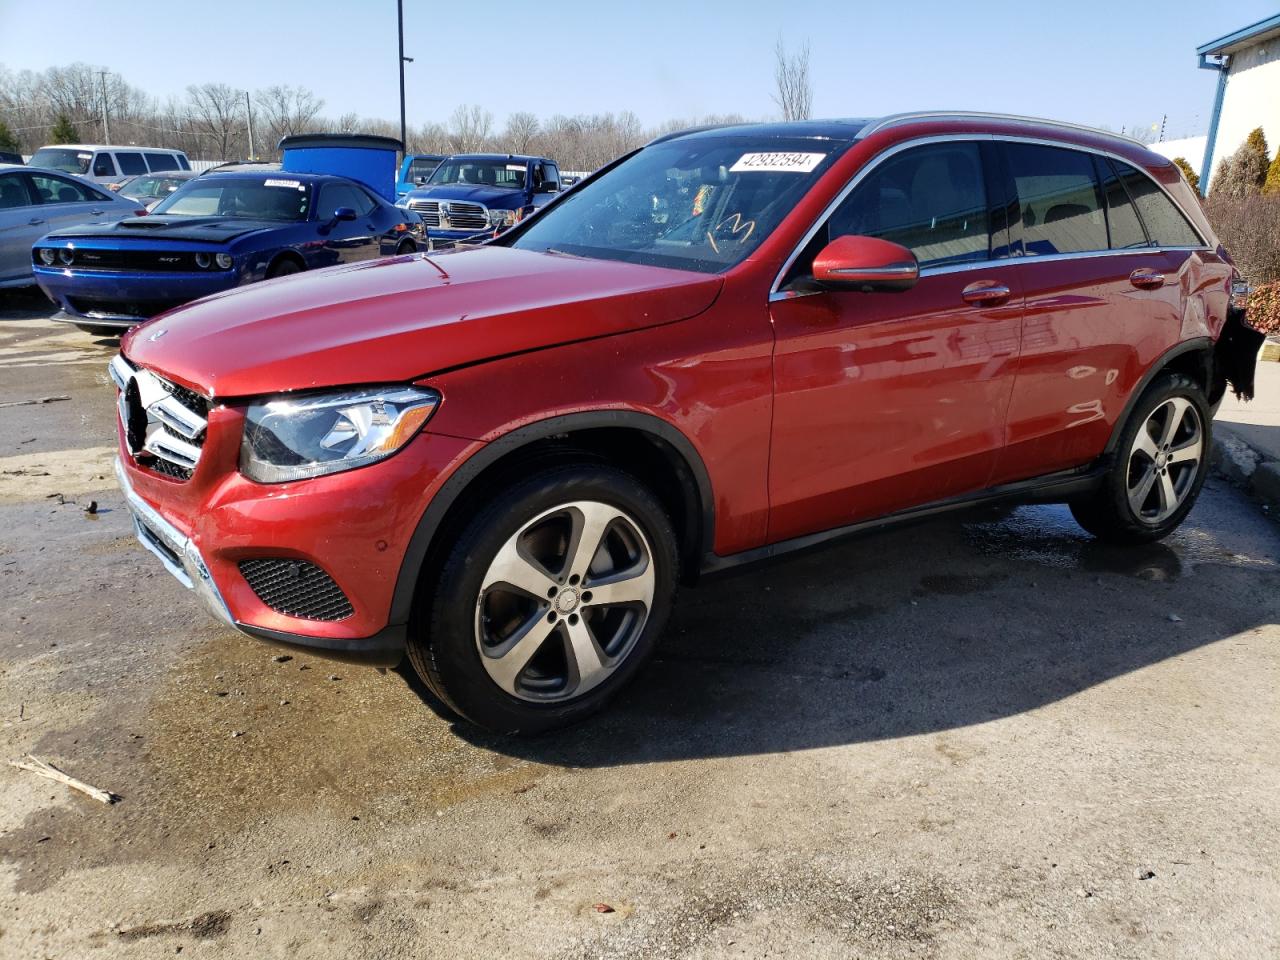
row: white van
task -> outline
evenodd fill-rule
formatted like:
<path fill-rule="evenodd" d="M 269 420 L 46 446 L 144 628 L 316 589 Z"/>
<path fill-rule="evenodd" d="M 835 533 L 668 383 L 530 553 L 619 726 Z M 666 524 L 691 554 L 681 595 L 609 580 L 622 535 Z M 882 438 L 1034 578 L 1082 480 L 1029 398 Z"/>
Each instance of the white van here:
<path fill-rule="evenodd" d="M 31 165 L 63 171 L 100 184 L 113 184 L 135 175 L 176 170 L 191 170 L 188 159 L 182 151 L 148 147 L 64 144 L 41 147 L 29 160 Z"/>

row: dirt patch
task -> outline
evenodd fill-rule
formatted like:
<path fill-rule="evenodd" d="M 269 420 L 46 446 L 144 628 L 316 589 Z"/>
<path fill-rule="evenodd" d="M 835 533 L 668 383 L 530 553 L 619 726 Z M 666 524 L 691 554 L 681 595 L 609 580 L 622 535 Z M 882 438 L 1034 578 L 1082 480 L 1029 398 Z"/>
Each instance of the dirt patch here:
<path fill-rule="evenodd" d="M 134 941 L 162 935 L 187 935 L 199 940 L 214 939 L 225 935 L 230 929 L 232 918 L 228 911 L 211 911 L 183 921 L 160 923 L 148 923 L 119 930 L 116 935 L 124 941 Z"/>
<path fill-rule="evenodd" d="M 40 452 L 0 457 L 0 502 L 17 502 L 50 498 L 57 494 L 70 498 L 93 492 L 112 489 L 115 483 L 113 461 L 117 450 L 113 446 L 83 448 Z"/>

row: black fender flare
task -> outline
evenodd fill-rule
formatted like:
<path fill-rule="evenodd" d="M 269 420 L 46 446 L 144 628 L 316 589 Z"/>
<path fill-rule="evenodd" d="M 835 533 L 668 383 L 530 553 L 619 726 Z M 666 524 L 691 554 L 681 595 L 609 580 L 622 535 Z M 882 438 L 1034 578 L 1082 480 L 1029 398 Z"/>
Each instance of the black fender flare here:
<path fill-rule="evenodd" d="M 705 464 L 692 443 L 678 428 L 657 416 L 636 411 L 602 410 L 562 415 L 528 424 L 487 443 L 456 468 L 427 506 L 414 531 L 402 561 L 392 600 L 388 624 L 401 625 L 408 622 L 422 567 L 439 528 L 453 505 L 476 477 L 503 457 L 531 443 L 582 430 L 605 428 L 624 428 L 646 433 L 669 444 L 684 461 L 696 485 L 701 517 L 700 541 L 694 555 L 699 556 L 714 542 L 714 502 L 710 480 Z"/>
<path fill-rule="evenodd" d="M 1133 409 L 1151 382 L 1168 367 L 1169 363 L 1178 357 L 1189 353 L 1203 351 L 1209 352 L 1211 365 L 1214 342 L 1210 337 L 1197 337 L 1177 344 L 1158 357 L 1152 364 L 1131 392 L 1120 415 L 1116 422 L 1104 451 L 1104 455 L 1113 455 L 1118 445 L 1120 436 Z M 1205 370 L 1209 377 L 1210 388 L 1212 384 L 1212 370 Z"/>

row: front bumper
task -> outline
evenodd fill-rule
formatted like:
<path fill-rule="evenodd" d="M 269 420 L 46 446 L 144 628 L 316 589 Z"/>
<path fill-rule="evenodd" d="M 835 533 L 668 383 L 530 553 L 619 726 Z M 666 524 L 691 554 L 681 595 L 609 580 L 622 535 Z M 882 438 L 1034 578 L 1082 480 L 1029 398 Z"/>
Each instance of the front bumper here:
<path fill-rule="evenodd" d="M 195 593 L 218 619 L 250 636 L 286 646 L 302 648 L 335 659 L 377 666 L 391 667 L 397 665 L 404 655 L 406 625 L 389 625 L 371 637 L 353 639 L 312 636 L 275 629 L 237 620 L 231 611 L 196 544 L 137 494 L 119 457 L 116 458 L 115 471 L 132 518 L 136 538 L 181 584 Z"/>
<path fill-rule="evenodd" d="M 33 269 L 35 281 L 65 312 L 67 322 L 126 328 L 145 321 L 168 309 L 237 286 L 242 278 L 236 269 L 192 273 L 180 272 L 153 273 L 117 271 L 85 271 L 36 265 Z"/>
<path fill-rule="evenodd" d="M 478 231 L 472 230 L 450 230 L 428 227 L 427 232 L 428 246 L 429 250 L 442 250 L 451 249 L 457 245 L 476 244 L 489 239 L 495 235 L 495 228 Z"/>

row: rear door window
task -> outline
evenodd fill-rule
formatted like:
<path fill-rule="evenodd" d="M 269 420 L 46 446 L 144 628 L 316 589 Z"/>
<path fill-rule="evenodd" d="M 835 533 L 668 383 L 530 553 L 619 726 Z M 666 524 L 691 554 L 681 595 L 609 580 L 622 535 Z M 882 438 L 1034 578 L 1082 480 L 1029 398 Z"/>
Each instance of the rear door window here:
<path fill-rule="evenodd" d="M 31 180 L 43 204 L 57 204 L 90 202 L 102 199 L 103 196 L 83 183 L 45 174 L 31 173 Z"/>
<path fill-rule="evenodd" d="M 1134 168 L 1119 161 L 1113 162 L 1154 244 L 1161 247 L 1199 247 L 1204 245 L 1202 240 L 1170 198 L 1150 177 Z"/>
<path fill-rule="evenodd" d="M 112 157 L 110 153 L 99 153 L 94 158 L 92 170 L 92 175 L 100 177 L 115 177 L 117 173 Z"/>
<path fill-rule="evenodd" d="M 991 234 L 980 149 L 977 143 L 960 142 L 924 145 L 893 156 L 876 166 L 839 207 L 828 223 L 828 241 L 843 235 L 874 236 L 908 247 L 915 254 L 921 267 L 987 260 L 991 253 Z"/>
<path fill-rule="evenodd" d="M 117 152 L 115 156 L 122 174 L 127 175 L 143 174 L 148 172 L 145 160 L 140 152 Z"/>
<path fill-rule="evenodd" d="M 1019 224 L 1024 254 L 1034 256 L 1108 250 L 1107 228 L 1091 154 L 1064 148 L 1011 142 L 1004 144 L 1009 172 L 1016 191 L 1020 214 L 1014 224 Z"/>

